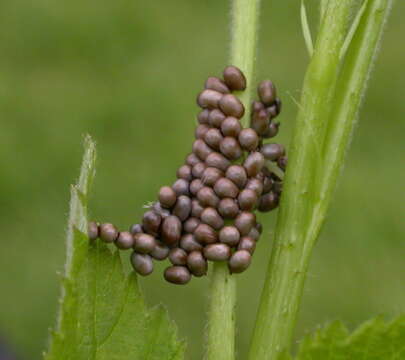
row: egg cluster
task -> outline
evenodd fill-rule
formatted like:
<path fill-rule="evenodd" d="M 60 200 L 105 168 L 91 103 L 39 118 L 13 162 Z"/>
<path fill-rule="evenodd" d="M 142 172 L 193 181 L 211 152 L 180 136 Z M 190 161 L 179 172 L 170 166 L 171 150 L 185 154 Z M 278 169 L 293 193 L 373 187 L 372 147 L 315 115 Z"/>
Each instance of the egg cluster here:
<path fill-rule="evenodd" d="M 100 238 L 104 241 L 114 243 L 120 249 L 132 249 L 131 262 L 136 272 L 144 276 L 153 272 L 153 259 L 162 260 L 169 258 L 171 265 L 164 272 L 165 280 L 175 284 L 185 284 L 190 281 L 192 275 L 199 277 L 207 273 L 208 261 L 227 261 L 230 272 L 239 273 L 247 269 L 262 230 L 261 224 L 256 221 L 255 210 L 266 212 L 277 208 L 282 188 L 282 174 L 287 162 L 284 146 L 274 143 L 263 144 L 263 140 L 274 137 L 278 133 L 279 123 L 272 121 L 281 111 L 281 103 L 276 94 L 276 89 L 271 81 L 262 81 L 258 86 L 259 100 L 252 103 L 250 127 L 243 128 L 240 121 L 245 112 L 244 106 L 235 93 L 246 89 L 246 78 L 236 66 L 227 66 L 223 73 L 223 79 L 211 76 L 206 80 L 204 90 L 197 96 L 197 103 L 202 109 L 197 117 L 198 121 L 192 151 L 185 159 L 185 164 L 178 168 L 176 181 L 170 186 L 162 186 L 157 199 L 144 214 L 141 224 L 133 224 L 129 231 L 119 231 L 113 224 L 107 223 L 99 225 L 93 222 L 89 224 L 89 239 Z"/>

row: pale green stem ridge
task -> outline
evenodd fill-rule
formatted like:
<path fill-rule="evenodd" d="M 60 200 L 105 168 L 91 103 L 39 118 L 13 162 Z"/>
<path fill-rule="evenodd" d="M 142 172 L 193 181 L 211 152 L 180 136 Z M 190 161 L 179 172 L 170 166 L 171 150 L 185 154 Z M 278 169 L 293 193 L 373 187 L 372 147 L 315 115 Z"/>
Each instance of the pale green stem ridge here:
<path fill-rule="evenodd" d="M 305 3 L 305 0 L 301 0 L 301 12 L 300 10 L 301 16 L 301 22 L 303 34 L 309 57 L 312 57 L 313 53 L 313 43 L 310 29 L 308 21 Z"/>
<path fill-rule="evenodd" d="M 207 360 L 235 360 L 235 316 L 236 294 L 236 281 L 235 276 L 230 275 L 226 262 L 219 262 L 213 264 L 213 270 L 211 275 L 210 298 L 207 333 L 207 350 L 206 354 Z M 247 86 L 246 90 L 237 94 L 245 107 L 245 115 L 242 121 L 242 126 L 247 126 L 250 115 L 250 106 L 254 80 L 254 67 L 256 58 L 257 36 L 258 18 L 259 14 L 260 0 L 231 0 L 232 7 L 231 14 L 232 19 L 231 24 L 231 47 L 230 64 L 234 65 L 240 68 L 245 75 L 247 82 Z"/>
<path fill-rule="evenodd" d="M 350 12 L 351 1 L 329 0 L 328 5 L 314 53 L 305 78 L 300 110 L 290 150 L 290 160 L 286 175 L 282 201 L 276 230 L 275 241 L 262 296 L 250 353 L 250 360 L 278 359 L 281 354 L 289 351 L 296 319 L 311 253 L 326 215 L 327 209 L 343 165 L 345 155 L 357 117 L 358 111 L 385 22 L 393 0 L 369 0 L 365 8 L 350 42 L 343 65 L 339 60 L 346 33 L 347 20 Z"/>
<path fill-rule="evenodd" d="M 329 0 L 320 0 L 320 23 L 321 23 L 323 19 L 325 14 L 326 14 L 326 10 L 329 2 Z"/>
<path fill-rule="evenodd" d="M 290 347 L 310 256 L 315 240 L 306 236 L 306 231 L 312 219 L 313 206 L 317 196 L 316 192 L 318 180 L 316 175 L 322 162 L 321 150 L 328 117 L 334 100 L 333 96 L 339 68 L 339 54 L 344 41 L 351 4 L 351 0 L 329 0 L 328 5 L 315 46 L 314 52 L 305 77 L 300 108 L 289 153 L 289 162 L 284 183 L 283 194 L 277 223 L 273 249 L 261 298 L 249 355 L 249 360 L 275 359 Z"/>

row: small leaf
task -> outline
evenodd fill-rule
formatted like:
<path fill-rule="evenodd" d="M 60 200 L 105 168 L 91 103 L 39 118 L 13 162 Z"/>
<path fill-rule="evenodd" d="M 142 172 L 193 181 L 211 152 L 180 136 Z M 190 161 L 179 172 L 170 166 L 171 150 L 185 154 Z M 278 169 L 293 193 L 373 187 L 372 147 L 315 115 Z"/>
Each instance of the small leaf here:
<path fill-rule="evenodd" d="M 331 360 L 356 359 L 379 360 L 394 360 L 405 359 L 405 314 L 390 323 L 386 322 L 380 317 L 366 322 L 351 334 L 349 334 L 345 326 L 340 322 L 334 322 L 310 335 L 306 336 L 300 345 L 298 355 L 293 359 L 298 360 Z"/>
<path fill-rule="evenodd" d="M 177 340 L 176 326 L 169 320 L 166 310 L 160 306 L 151 309 L 147 309 L 137 282 L 136 274 L 125 275 L 118 250 L 113 253 L 101 240 L 90 243 L 87 234 L 87 198 L 95 170 L 95 145 L 89 136 L 85 138 L 85 150 L 79 183 L 71 188 L 72 193 L 67 238 L 67 258 L 64 277 L 62 281 L 62 294 L 56 331 L 52 331 L 48 353 L 44 355 L 45 360 L 141 360 L 146 359 L 179 360 L 184 358 L 184 344 Z"/>
<path fill-rule="evenodd" d="M 312 57 L 314 49 L 312 39 L 311 32 L 309 26 L 306 9 L 305 4 L 305 0 L 301 0 L 301 22 L 303 34 L 306 46 L 310 57 Z"/>

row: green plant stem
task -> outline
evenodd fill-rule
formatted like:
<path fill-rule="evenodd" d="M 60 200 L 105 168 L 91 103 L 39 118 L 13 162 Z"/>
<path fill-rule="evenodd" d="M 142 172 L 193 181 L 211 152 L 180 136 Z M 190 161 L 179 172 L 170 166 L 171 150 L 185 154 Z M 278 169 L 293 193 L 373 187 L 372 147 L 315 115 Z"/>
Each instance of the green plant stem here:
<path fill-rule="evenodd" d="M 233 360 L 235 357 L 235 316 L 236 294 L 236 284 L 235 277 L 230 275 L 226 262 L 218 262 L 214 263 L 210 281 L 210 304 L 208 330 L 207 359 L 212 360 Z"/>
<path fill-rule="evenodd" d="M 207 337 L 207 360 L 231 360 L 235 359 L 235 316 L 236 294 L 236 281 L 235 276 L 230 275 L 226 262 L 219 262 L 214 264 L 211 276 L 210 299 L 208 318 Z M 250 117 L 250 108 L 251 98 L 254 81 L 254 68 L 256 57 L 257 29 L 259 12 L 260 0 L 232 0 L 231 21 L 231 47 L 230 64 L 234 65 L 240 68 L 246 76 L 247 82 L 247 87 L 245 91 L 237 94 L 244 105 L 246 110 L 244 118 L 241 120 L 243 125 L 246 126 Z"/>
<path fill-rule="evenodd" d="M 315 177 L 322 161 L 321 148 L 329 114 L 333 101 L 334 90 L 339 70 L 339 53 L 344 41 L 351 4 L 351 0 L 329 0 L 328 5 L 315 46 L 313 55 L 305 77 L 300 108 L 289 153 L 289 163 L 284 182 L 284 189 L 276 229 L 274 243 L 257 317 L 249 355 L 249 360 L 275 359 L 290 347 L 312 248 L 316 239 L 306 236 L 310 221 L 317 221 L 312 216 L 317 197 L 318 182 L 322 180 Z"/>
<path fill-rule="evenodd" d="M 326 12 L 327 7 L 329 2 L 329 0 L 320 0 L 320 21 L 321 23 Z"/>
<path fill-rule="evenodd" d="M 343 166 L 346 151 L 349 145 L 361 101 L 366 88 L 366 84 L 381 36 L 384 23 L 392 4 L 392 0 L 369 0 L 359 17 L 360 21 L 348 48 L 343 64 L 339 63 L 339 54 L 344 43 L 346 23 L 351 5 L 351 1 L 329 0 L 312 61 L 309 66 L 305 79 L 302 98 L 290 154 L 290 161 L 285 180 L 285 186 L 276 231 L 275 241 L 263 292 L 250 354 L 250 360 L 276 359 L 289 349 L 311 254 L 322 225 L 341 170 Z"/>
<path fill-rule="evenodd" d="M 231 22 L 231 46 L 230 63 L 240 68 L 245 75 L 247 82 L 247 86 L 246 90 L 237 94 L 245 107 L 245 115 L 241 121 L 243 126 L 248 126 L 250 117 L 250 106 L 252 97 L 252 93 L 255 88 L 255 65 L 256 59 L 258 24 L 259 20 L 260 0 L 231 0 L 232 5 Z"/>
<path fill-rule="evenodd" d="M 383 32 L 384 25 L 392 8 L 393 0 L 369 0 L 358 26 L 358 30 L 355 34 L 348 49 L 344 67 L 341 73 L 339 85 L 336 91 L 336 99 L 331 118 L 324 147 L 325 158 L 322 187 L 320 191 L 322 202 L 318 209 L 318 213 L 325 213 L 333 194 L 339 176 L 358 116 L 359 109 L 366 89 L 367 83 Z"/>

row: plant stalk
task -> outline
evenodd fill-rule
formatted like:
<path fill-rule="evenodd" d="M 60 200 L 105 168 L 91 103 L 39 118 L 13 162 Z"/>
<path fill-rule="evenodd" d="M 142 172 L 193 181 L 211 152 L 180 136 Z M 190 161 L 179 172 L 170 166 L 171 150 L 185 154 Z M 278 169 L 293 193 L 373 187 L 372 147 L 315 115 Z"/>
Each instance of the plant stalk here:
<path fill-rule="evenodd" d="M 318 234 L 309 231 L 313 223 L 322 224 L 324 217 L 315 216 L 315 210 L 320 200 L 319 193 L 323 179 L 319 177 L 324 163 L 322 147 L 328 126 L 328 121 L 334 101 L 334 96 L 340 68 L 339 54 L 345 39 L 352 0 L 329 0 L 323 1 L 325 13 L 309 66 L 305 76 L 300 107 L 289 153 L 289 162 L 284 182 L 284 187 L 276 229 L 274 243 L 257 317 L 249 355 L 250 360 L 276 359 L 290 348 L 311 253 Z"/>
<path fill-rule="evenodd" d="M 236 278 L 230 274 L 226 262 L 219 262 L 213 264 L 213 270 L 211 275 L 210 296 L 207 333 L 207 360 L 235 360 L 235 317 L 236 295 Z M 243 126 L 248 126 L 250 115 L 250 107 L 254 78 L 254 68 L 256 57 L 257 31 L 258 23 L 260 0 L 231 0 L 232 7 L 231 12 L 231 45 L 230 64 L 239 67 L 244 74 L 247 80 L 247 86 L 246 90 L 237 94 L 245 107 L 245 116 L 241 121 Z"/>
<path fill-rule="evenodd" d="M 236 294 L 236 284 L 235 277 L 230 275 L 226 262 L 217 262 L 213 264 L 213 268 L 210 280 L 210 302 L 208 327 L 207 360 L 231 360 L 235 359 L 235 316 Z"/>
<path fill-rule="evenodd" d="M 369 0 L 369 4 L 364 11 L 357 31 L 354 36 L 348 49 L 344 67 L 341 73 L 339 85 L 336 91 L 336 99 L 330 122 L 324 147 L 325 158 L 324 171 L 323 175 L 324 179 L 321 191 L 322 205 L 318 212 L 325 212 L 332 197 L 344 160 L 358 117 L 359 109 L 366 90 L 367 84 L 382 36 L 383 30 L 393 4 L 393 0 Z"/>
<path fill-rule="evenodd" d="M 237 94 L 245 107 L 245 114 L 241 121 L 244 127 L 249 125 L 252 95 L 254 89 L 255 69 L 257 46 L 258 30 L 260 7 L 260 0 L 231 0 L 232 7 L 231 12 L 231 45 L 230 64 L 239 67 L 244 74 L 247 80 L 247 87 L 244 91 Z"/>

